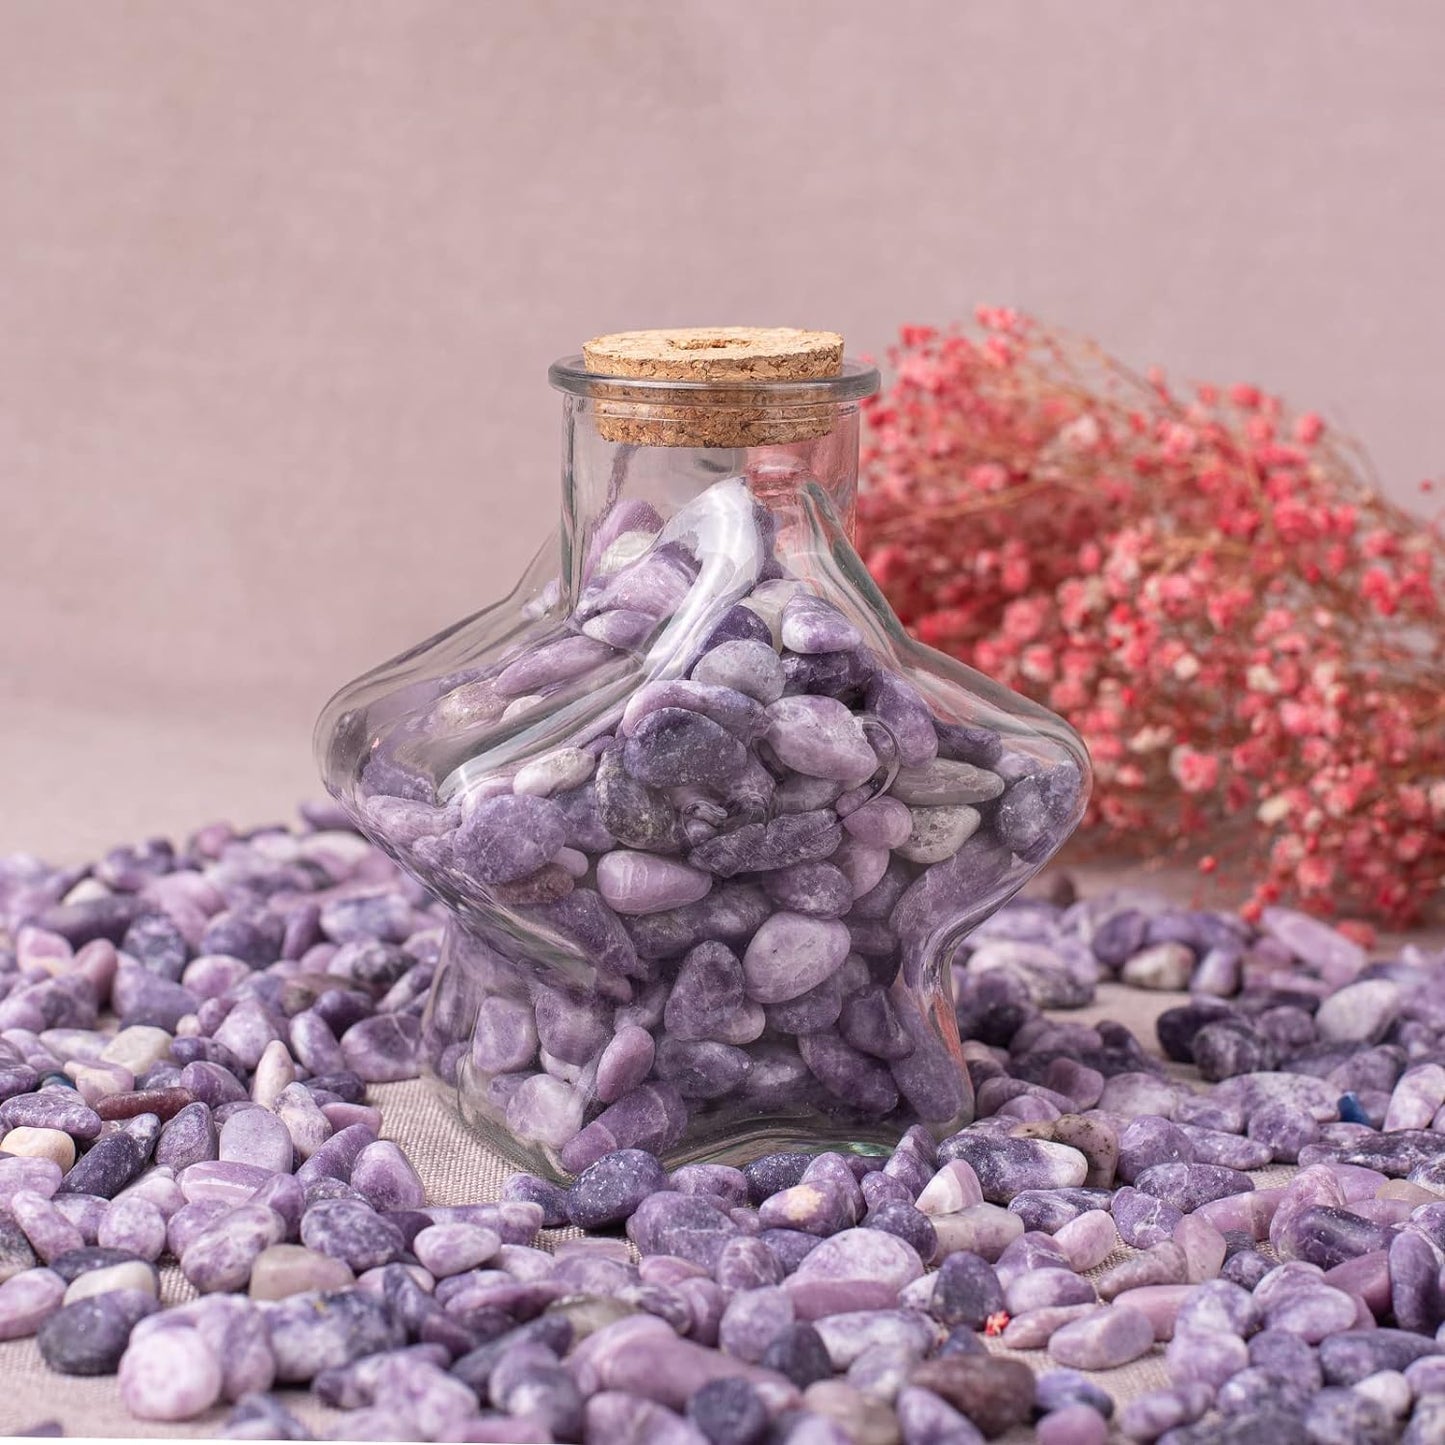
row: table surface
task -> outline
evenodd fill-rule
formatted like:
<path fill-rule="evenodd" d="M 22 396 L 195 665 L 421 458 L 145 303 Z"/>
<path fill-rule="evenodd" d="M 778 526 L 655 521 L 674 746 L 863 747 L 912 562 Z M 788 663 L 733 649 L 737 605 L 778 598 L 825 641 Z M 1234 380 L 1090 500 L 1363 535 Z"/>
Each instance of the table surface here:
<path fill-rule="evenodd" d="M 0 725 L 0 755 L 8 759 L 6 807 L 0 813 L 0 854 L 22 850 L 61 863 L 77 863 L 118 843 L 161 834 L 178 837 L 218 817 L 248 826 L 294 817 L 294 799 L 319 794 L 306 740 L 218 724 L 214 717 L 107 714 L 101 724 L 92 710 L 29 706 L 21 702 Z M 114 1377 L 87 1379 L 52 1374 L 31 1339 L 0 1344 L 0 1434 L 58 1420 L 68 1436 L 189 1437 L 213 1435 L 227 1412 L 220 1406 L 199 1419 L 174 1425 L 132 1420 L 121 1407 Z M 404 1145 L 435 1203 L 447 1204 L 495 1199 L 509 1167 L 471 1135 L 430 1086 L 416 1081 L 372 1087 L 372 1099 L 383 1109 L 383 1135 Z M 1072 877 L 1087 894 L 1115 886 L 1154 886 L 1181 902 L 1227 905 L 1226 886 L 1206 884 L 1190 871 L 1135 867 L 1118 870 L 1064 860 Z M 1154 1021 L 1160 1011 L 1186 1000 L 1185 994 L 1144 992 L 1110 983 L 1101 986 L 1093 1005 L 1058 1015 L 1085 1023 L 1110 1018 L 1126 1024 L 1157 1054 Z M 1167 1383 L 1158 1348 L 1152 1355 L 1097 1378 L 1120 1402 Z M 282 1392 L 287 1405 L 319 1435 L 343 1425 L 345 1417 L 295 1390 Z M 163 1270 L 163 1299 L 172 1304 L 194 1293 L 174 1265 Z M 1015 1355 L 1037 1370 L 1051 1367 L 1046 1353 L 1037 1351 Z M 1287 1179 L 1290 1171 L 1275 1167 L 1256 1176 L 1262 1186 Z M 1445 929 L 1413 936 L 1436 946 L 1445 943 Z M 1177 1077 L 1194 1078 L 1193 1070 L 1170 1066 Z M 1385 956 L 1394 940 L 1385 938 L 1375 954 Z M 1134 1252 L 1123 1248 L 1101 1269 Z M 1032 1432 L 1015 1431 L 1006 1439 L 1027 1440 Z"/>
<path fill-rule="evenodd" d="M 225 1418 L 226 1407 L 217 1407 L 196 1420 L 175 1425 L 135 1421 L 121 1407 L 114 1377 L 87 1379 L 56 1376 L 42 1361 L 33 1339 L 0 1344 L 0 1434 L 50 1420 L 60 1421 L 68 1436 L 187 1437 L 212 1435 Z M 449 1204 L 494 1199 L 511 1168 L 470 1134 L 436 1089 L 421 1081 L 371 1087 L 371 1095 L 383 1111 L 383 1136 L 401 1142 L 416 1166 L 432 1203 Z M 1159 1012 L 1187 1000 L 1185 993 L 1148 993 L 1111 983 L 1102 985 L 1092 1006 L 1056 1015 L 1084 1023 L 1110 1018 L 1125 1023 L 1157 1054 L 1153 1023 Z M 1119 1403 L 1167 1383 L 1160 1348 L 1133 1364 L 1095 1376 Z M 287 1390 L 281 1396 L 294 1413 L 319 1435 L 344 1423 L 345 1415 L 320 1405 L 303 1391 Z M 174 1264 L 163 1269 L 163 1299 L 170 1304 L 195 1295 Z M 1038 1372 L 1052 1367 L 1045 1351 L 1012 1352 L 990 1340 L 994 1352 L 1022 1360 Z M 1255 1173 L 1260 1188 L 1286 1181 L 1293 1171 L 1276 1167 Z M 1121 1247 L 1095 1274 L 1137 1251 Z M 1170 1066 L 1171 1073 L 1182 1079 L 1198 1078 L 1192 1069 Z M 576 1236 L 577 1231 L 546 1231 L 548 1239 Z M 1014 1431 L 1005 1442 L 1028 1440 L 1032 1432 Z"/>

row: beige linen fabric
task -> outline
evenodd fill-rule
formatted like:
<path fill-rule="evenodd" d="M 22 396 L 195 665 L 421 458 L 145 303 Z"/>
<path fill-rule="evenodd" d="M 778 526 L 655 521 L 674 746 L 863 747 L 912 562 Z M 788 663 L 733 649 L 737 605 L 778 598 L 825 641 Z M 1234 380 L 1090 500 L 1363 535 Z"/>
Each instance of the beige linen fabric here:
<path fill-rule="evenodd" d="M 172 1426 L 132 1420 L 121 1405 L 115 1378 L 83 1379 L 55 1376 L 41 1360 L 33 1339 L 0 1344 L 0 1435 L 19 1431 L 47 1420 L 59 1420 L 68 1435 L 171 1438 L 214 1435 L 229 1407 L 218 1407 L 199 1419 Z M 372 1087 L 372 1097 L 383 1112 L 383 1136 L 402 1143 L 426 1185 L 430 1202 L 449 1204 L 495 1199 L 513 1167 L 478 1142 L 432 1086 L 417 1081 Z M 1106 983 L 1092 1006 L 1059 1015 L 1075 1021 L 1120 1020 L 1152 1047 L 1157 1013 L 1188 998 L 1182 994 L 1151 994 Z M 1120 1369 L 1099 1373 L 1095 1378 L 1120 1403 L 1168 1383 L 1158 1346 L 1151 1355 Z M 317 1405 L 304 1391 L 281 1392 L 288 1406 L 318 1434 L 344 1427 L 345 1414 Z M 168 1303 L 190 1298 L 193 1292 L 173 1265 L 164 1271 L 163 1293 Z M 1007 1352 L 996 1346 L 997 1352 L 1024 1361 L 1038 1372 L 1052 1367 L 1045 1351 Z M 1291 1171 L 1271 1168 L 1255 1176 L 1261 1186 L 1283 1182 Z M 1028 1440 L 1033 1432 L 1015 1431 L 1006 1441 Z M 1135 1252 L 1122 1248 L 1101 1269 Z M 1177 1077 L 1192 1078 L 1193 1070 L 1175 1069 Z M 550 1238 L 566 1237 L 577 1231 L 555 1231 Z"/>

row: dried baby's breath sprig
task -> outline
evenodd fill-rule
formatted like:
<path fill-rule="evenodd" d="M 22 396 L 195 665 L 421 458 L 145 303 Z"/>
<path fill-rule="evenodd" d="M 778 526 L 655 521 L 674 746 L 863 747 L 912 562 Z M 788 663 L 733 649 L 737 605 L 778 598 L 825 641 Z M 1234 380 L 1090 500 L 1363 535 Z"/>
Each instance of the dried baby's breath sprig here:
<path fill-rule="evenodd" d="M 906 328 L 891 356 L 895 380 L 870 406 L 859 548 L 900 616 L 915 634 L 1060 711 L 1085 735 L 1098 778 L 1089 819 L 1095 838 L 1118 850 L 1187 853 L 1209 872 L 1221 853 L 1253 866 L 1260 881 L 1251 907 L 1287 896 L 1319 912 L 1369 913 L 1394 924 L 1417 920 L 1440 901 L 1445 878 L 1445 538 L 1440 525 L 1390 504 L 1377 492 L 1364 454 L 1312 413 L 1289 413 L 1279 399 L 1247 384 L 1176 392 L 1157 371 L 1142 377 L 1092 343 L 1063 336 L 1009 310 L 981 309 L 974 331 Z"/>

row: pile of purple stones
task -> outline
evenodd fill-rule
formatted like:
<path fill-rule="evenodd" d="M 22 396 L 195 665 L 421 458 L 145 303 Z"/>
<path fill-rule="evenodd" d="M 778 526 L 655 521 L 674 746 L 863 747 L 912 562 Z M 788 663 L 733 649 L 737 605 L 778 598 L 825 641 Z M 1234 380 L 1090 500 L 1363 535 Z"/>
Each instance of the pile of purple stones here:
<path fill-rule="evenodd" d="M 1082 770 L 1062 742 L 1023 718 L 1005 719 L 948 673 L 920 678 L 930 696 L 865 640 L 866 619 L 785 570 L 791 555 L 773 543 L 774 520 L 737 477 L 713 484 L 667 522 L 647 503 L 620 502 L 594 540 L 593 566 L 574 608 L 485 667 L 450 673 L 397 724 L 395 704 L 378 744 L 357 753 L 360 779 L 331 777 L 332 789 L 353 799 L 366 829 L 440 893 L 466 907 L 481 939 L 462 944 L 429 1054 L 475 1124 L 492 1124 L 510 1153 L 573 1174 L 617 1146 L 684 1158 L 772 1122 L 823 1137 L 893 1139 L 913 1122 L 946 1132 L 968 1121 L 955 1040 L 935 1027 L 941 943 L 1014 891 L 1063 843 L 1082 810 Z M 709 558 L 709 530 L 726 539 L 723 559 Z M 588 709 L 620 677 L 622 694 Z"/>
<path fill-rule="evenodd" d="M 178 850 L 161 841 L 115 850 L 92 867 L 58 871 L 23 856 L 0 864 L 0 1341 L 32 1336 L 56 1373 L 117 1376 L 121 1401 L 141 1421 L 214 1420 L 228 1439 L 310 1438 L 278 1391 L 302 1388 L 339 1411 L 332 1438 L 746 1445 L 969 1445 L 1031 1424 L 1044 1445 L 1239 1442 L 1437 1442 L 1445 1437 L 1445 956 L 1410 947 L 1379 963 L 1323 924 L 1278 909 L 1257 928 L 1142 894 L 1015 900 L 975 933 L 952 978 L 980 1120 L 939 1140 L 911 1126 L 887 1155 L 781 1152 L 739 1168 L 698 1162 L 671 1170 L 635 1147 L 605 1151 L 566 1185 L 515 1173 L 496 1202 L 437 1206 L 366 1091 L 418 1072 L 423 1008 L 447 915 L 327 807 L 306 810 L 303 830 L 205 828 Z M 1192 993 L 1158 1018 L 1158 1042 L 1167 1058 L 1196 1066 L 1203 1088 L 1115 1023 L 1067 1023 L 1043 1009 L 1086 1002 L 1100 978 Z M 1169 1383 L 1117 1406 L 1097 1373 L 1154 1356 Z M 195 1297 L 164 1307 L 174 1293 L 176 1267 Z"/>

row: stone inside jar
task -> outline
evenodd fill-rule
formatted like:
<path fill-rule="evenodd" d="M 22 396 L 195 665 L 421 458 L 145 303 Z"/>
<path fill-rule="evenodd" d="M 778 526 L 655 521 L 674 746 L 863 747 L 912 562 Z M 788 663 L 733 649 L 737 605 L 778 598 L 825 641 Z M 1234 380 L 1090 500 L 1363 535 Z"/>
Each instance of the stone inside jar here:
<path fill-rule="evenodd" d="M 433 1007 L 436 1063 L 471 1108 L 572 1173 L 619 1146 L 669 1152 L 700 1121 L 810 1112 L 839 1126 L 955 1125 L 965 1119 L 969 1094 L 942 980 L 944 956 L 962 929 L 1007 897 L 1062 843 L 1078 817 L 1082 778 L 1065 751 L 999 716 L 952 680 L 930 679 L 927 696 L 883 654 L 884 634 L 845 586 L 792 573 L 775 524 L 737 477 L 716 483 L 665 523 L 647 503 L 619 502 L 592 540 L 587 575 L 570 614 L 542 607 L 526 638 L 492 665 L 456 677 L 379 743 L 361 773 L 362 814 L 369 831 L 468 916 L 471 936 L 459 944 L 453 1006 Z"/>

